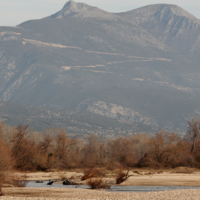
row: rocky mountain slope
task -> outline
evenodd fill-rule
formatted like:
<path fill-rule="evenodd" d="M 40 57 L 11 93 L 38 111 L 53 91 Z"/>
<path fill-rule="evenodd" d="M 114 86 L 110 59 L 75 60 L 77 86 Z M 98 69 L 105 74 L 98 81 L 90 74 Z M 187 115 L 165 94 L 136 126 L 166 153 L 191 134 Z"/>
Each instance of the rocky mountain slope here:
<path fill-rule="evenodd" d="M 158 130 L 158 127 L 149 125 L 145 125 L 142 123 L 128 123 L 114 119 L 91 113 L 86 111 L 76 110 L 59 110 L 49 109 L 39 106 L 31 106 L 0 101 L 0 119 L 3 123 L 11 125 L 15 127 L 19 125 L 25 125 L 29 124 L 29 129 L 32 131 L 37 131 L 42 132 L 46 129 L 53 128 L 60 128 L 64 129 L 69 137 L 86 137 L 91 134 L 98 134 L 102 138 L 110 137 L 111 138 L 121 135 L 128 136 L 135 133 L 140 132 L 147 132 L 153 134 Z"/>
<path fill-rule="evenodd" d="M 200 59 L 199 57 L 200 49 L 200 20 L 181 8 L 175 5 L 165 4 L 158 4 L 154 5 L 147 6 L 127 12 L 116 14 L 122 17 L 127 20 L 137 24 L 146 30 L 151 34 L 164 43 L 173 49 L 186 57 L 199 63 Z"/>
<path fill-rule="evenodd" d="M 15 27 L 0 27 L 0 100 L 29 105 L 43 106 L 49 109 L 80 109 L 88 111 L 122 122 L 134 125 L 139 123 L 146 127 L 164 128 L 181 132 L 186 130 L 186 120 L 198 113 L 200 98 L 200 69 L 194 54 L 190 54 L 188 48 L 194 44 L 198 29 L 198 20 L 177 6 L 163 5 L 150 6 L 125 13 L 113 14 L 85 4 L 69 1 L 64 6 L 62 10 L 48 17 L 38 20 L 27 21 Z M 147 130 L 141 127 L 136 132 Z M 185 37 L 188 41 L 182 42 Z M 180 42 L 182 46 L 178 48 Z"/>

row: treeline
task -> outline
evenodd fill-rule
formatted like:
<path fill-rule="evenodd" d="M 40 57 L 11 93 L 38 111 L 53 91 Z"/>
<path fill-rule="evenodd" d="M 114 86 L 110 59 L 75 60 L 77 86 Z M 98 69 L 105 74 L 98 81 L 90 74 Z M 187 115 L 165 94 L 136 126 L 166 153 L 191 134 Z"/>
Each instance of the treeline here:
<path fill-rule="evenodd" d="M 188 122 L 188 131 L 184 137 L 182 137 L 176 133 L 170 133 L 164 130 L 159 131 L 154 136 L 147 134 L 134 134 L 128 137 L 119 136 L 113 139 L 102 139 L 95 135 L 90 135 L 83 139 L 73 138 L 69 138 L 64 130 L 57 128 L 56 129 L 50 128 L 46 130 L 42 133 L 32 132 L 29 131 L 27 126 L 10 127 L 0 123 L 0 174 L 11 168 L 22 171 L 49 171 L 53 169 L 57 169 L 61 170 L 65 169 L 103 167 L 109 169 L 139 167 L 161 168 L 165 167 L 172 168 L 182 166 L 193 167 L 200 168 L 200 121 L 194 119 L 190 122 Z"/>

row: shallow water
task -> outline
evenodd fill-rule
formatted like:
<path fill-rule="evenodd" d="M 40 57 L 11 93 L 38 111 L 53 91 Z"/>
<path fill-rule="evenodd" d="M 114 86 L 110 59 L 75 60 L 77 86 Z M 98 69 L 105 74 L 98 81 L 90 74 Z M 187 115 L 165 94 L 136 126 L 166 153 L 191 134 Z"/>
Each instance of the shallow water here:
<path fill-rule="evenodd" d="M 148 192 L 163 191 L 181 189 L 200 189 L 200 187 L 189 187 L 165 186 L 118 186 L 114 185 L 107 191 L 116 192 Z M 35 183 L 35 181 L 29 181 L 26 187 L 31 188 L 75 188 L 88 189 L 90 188 L 86 185 L 70 185 L 66 186 L 66 185 L 54 183 L 51 185 L 47 185 L 48 181 L 44 181 L 43 183 Z"/>
<path fill-rule="evenodd" d="M 26 187 L 31 188 L 81 188 L 86 189 L 90 188 L 86 185 L 66 185 L 55 183 L 51 184 L 53 185 L 48 185 L 46 184 L 50 181 L 43 181 L 43 183 L 35 183 L 35 181 L 30 181 L 26 186 Z"/>
<path fill-rule="evenodd" d="M 170 190 L 183 189 L 200 189 L 200 187 L 186 187 L 170 186 L 112 186 L 111 189 L 111 191 L 116 192 L 147 192 L 164 191 Z"/>

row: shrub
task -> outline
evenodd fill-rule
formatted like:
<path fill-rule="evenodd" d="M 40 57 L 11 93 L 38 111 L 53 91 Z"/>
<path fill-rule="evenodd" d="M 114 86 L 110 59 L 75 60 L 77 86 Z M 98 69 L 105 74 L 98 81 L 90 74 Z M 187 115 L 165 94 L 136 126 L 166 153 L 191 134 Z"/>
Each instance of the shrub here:
<path fill-rule="evenodd" d="M 106 171 L 104 170 L 106 169 L 97 168 L 92 169 L 88 170 L 89 169 L 85 170 L 84 175 L 81 179 L 82 180 L 86 180 L 92 178 L 102 177 L 105 176 Z"/>
<path fill-rule="evenodd" d="M 37 149 L 35 146 L 34 142 L 29 140 L 27 136 L 28 132 L 28 125 L 26 126 L 19 125 L 16 129 L 15 133 L 13 134 L 12 145 L 12 153 L 16 160 L 15 167 L 17 169 L 26 171 L 27 170 L 35 170 L 35 166 L 33 166 L 34 155 Z"/>
<path fill-rule="evenodd" d="M 122 172 L 124 171 L 120 170 L 117 172 L 116 179 L 116 184 L 119 184 L 123 182 L 131 176 L 128 176 L 129 170 L 128 170 L 126 174 Z"/>
<path fill-rule="evenodd" d="M 87 185 L 91 186 L 90 187 L 90 189 L 110 189 L 110 185 L 105 181 L 103 181 L 101 177 L 100 179 L 98 178 L 94 178 L 96 179 L 92 179 L 88 180 Z"/>

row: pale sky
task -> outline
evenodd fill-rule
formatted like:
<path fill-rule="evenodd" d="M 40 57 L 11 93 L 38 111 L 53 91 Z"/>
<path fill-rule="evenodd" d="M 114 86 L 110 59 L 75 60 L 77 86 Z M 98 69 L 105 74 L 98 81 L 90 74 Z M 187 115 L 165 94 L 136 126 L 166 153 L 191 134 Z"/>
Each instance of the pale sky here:
<path fill-rule="evenodd" d="M 53 14 L 62 9 L 67 0 L 0 0 L 0 26 L 14 26 L 31 19 L 39 19 Z M 159 0 L 161 1 L 155 0 L 139 0 L 141 1 L 135 0 L 75 0 L 75 2 L 82 2 L 102 9 L 111 12 L 121 12 L 130 10 L 151 4 L 163 3 L 170 4 L 175 4 L 181 7 L 200 19 L 200 0 Z"/>

